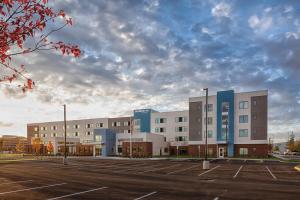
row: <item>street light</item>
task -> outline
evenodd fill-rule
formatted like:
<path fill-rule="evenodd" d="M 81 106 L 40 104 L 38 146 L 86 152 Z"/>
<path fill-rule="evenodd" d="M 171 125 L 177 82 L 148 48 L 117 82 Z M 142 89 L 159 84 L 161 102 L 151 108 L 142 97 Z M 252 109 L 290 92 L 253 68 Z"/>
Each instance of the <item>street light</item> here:
<path fill-rule="evenodd" d="M 203 169 L 205 170 L 209 169 L 208 153 L 207 135 L 208 118 L 208 88 L 204 88 L 203 91 L 206 91 L 206 103 L 205 107 L 206 115 L 205 132 L 205 160 L 203 162 Z"/>
<path fill-rule="evenodd" d="M 64 153 L 63 164 L 66 165 L 67 165 L 67 154 L 66 149 L 67 151 L 66 147 L 67 148 L 66 142 L 67 132 L 66 128 L 67 130 L 66 121 L 66 104 L 62 105 L 64 106 Z"/>

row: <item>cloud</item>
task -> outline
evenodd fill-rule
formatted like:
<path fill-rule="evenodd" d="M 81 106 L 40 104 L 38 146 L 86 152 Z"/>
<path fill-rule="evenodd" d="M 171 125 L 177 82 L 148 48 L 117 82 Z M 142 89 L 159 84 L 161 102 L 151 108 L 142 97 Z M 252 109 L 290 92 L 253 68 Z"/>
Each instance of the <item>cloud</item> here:
<path fill-rule="evenodd" d="M 7 123 L 0 121 L 0 128 L 6 127 L 10 127 L 13 126 L 13 123 Z"/>
<path fill-rule="evenodd" d="M 219 3 L 212 8 L 211 12 L 213 16 L 218 17 L 228 17 L 230 16 L 231 8 L 229 4 L 222 2 L 220 3 Z"/>
<path fill-rule="evenodd" d="M 254 15 L 250 17 L 248 21 L 249 25 L 252 29 L 257 29 L 263 31 L 264 31 L 270 28 L 272 25 L 273 20 L 272 17 L 262 17 L 261 19 L 256 15 Z"/>

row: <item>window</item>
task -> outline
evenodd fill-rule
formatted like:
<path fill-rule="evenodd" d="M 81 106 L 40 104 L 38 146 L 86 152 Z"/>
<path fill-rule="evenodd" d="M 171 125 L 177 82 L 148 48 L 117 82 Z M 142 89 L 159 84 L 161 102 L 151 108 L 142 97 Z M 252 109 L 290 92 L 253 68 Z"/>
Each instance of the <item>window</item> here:
<path fill-rule="evenodd" d="M 75 124 L 74 127 L 76 129 L 78 129 L 80 127 L 79 124 Z"/>
<path fill-rule="evenodd" d="M 248 129 L 239 129 L 239 137 L 248 137 Z"/>
<path fill-rule="evenodd" d="M 128 130 L 124 130 L 124 133 L 130 133 L 132 131 Z"/>
<path fill-rule="evenodd" d="M 102 136 L 100 135 L 96 135 L 95 137 L 95 141 L 98 142 L 102 142 Z"/>
<path fill-rule="evenodd" d="M 47 137 L 47 134 L 41 134 L 41 137 Z"/>
<path fill-rule="evenodd" d="M 213 131 L 212 130 L 208 130 L 207 132 L 207 136 L 208 138 L 212 138 L 213 136 Z"/>
<path fill-rule="evenodd" d="M 239 118 L 239 123 L 248 123 L 248 115 L 240 115 Z"/>
<path fill-rule="evenodd" d="M 240 148 L 239 151 L 239 153 L 241 156 L 248 155 L 248 148 Z"/>
<path fill-rule="evenodd" d="M 213 118 L 211 117 L 209 117 L 207 118 L 208 122 L 207 120 L 208 125 L 212 125 L 213 123 Z M 204 118 L 204 124 L 206 124 L 206 118 Z"/>
<path fill-rule="evenodd" d="M 213 148 L 208 148 L 208 154 L 211 158 L 213 155 Z"/>
<path fill-rule="evenodd" d="M 257 105 L 257 101 L 255 99 L 253 102 L 254 107 L 255 106 Z"/>
<path fill-rule="evenodd" d="M 239 109 L 248 109 L 248 101 L 240 101 L 239 104 Z"/>
<path fill-rule="evenodd" d="M 175 122 L 178 122 L 176 123 L 181 122 L 187 122 L 187 117 L 176 117 L 175 120 Z"/>
<path fill-rule="evenodd" d="M 41 127 L 41 130 L 45 131 L 46 129 L 47 131 L 47 127 L 43 126 L 45 127 Z"/>
<path fill-rule="evenodd" d="M 103 123 L 96 123 L 96 127 L 103 127 Z"/>
<path fill-rule="evenodd" d="M 155 130 L 155 132 L 160 133 L 166 132 L 166 128 L 162 127 L 156 127 Z"/>
<path fill-rule="evenodd" d="M 34 134 L 34 137 L 38 137 L 38 134 Z"/>
<path fill-rule="evenodd" d="M 222 125 L 226 125 L 227 124 L 228 125 L 229 124 L 228 119 L 228 115 L 222 115 Z"/>
<path fill-rule="evenodd" d="M 75 132 L 74 135 L 76 137 L 80 136 L 79 135 L 79 132 Z"/>
<path fill-rule="evenodd" d="M 52 133 L 51 136 L 52 137 L 57 137 L 57 134 L 56 133 Z"/>
<path fill-rule="evenodd" d="M 117 122 L 117 125 L 118 127 L 121 126 L 121 122 Z"/>
<path fill-rule="evenodd" d="M 213 104 L 208 104 L 208 112 L 212 112 L 213 110 Z M 206 112 L 206 104 L 204 104 L 204 112 Z"/>
<path fill-rule="evenodd" d="M 165 118 L 156 118 L 155 121 L 156 124 L 165 123 L 167 122 L 167 119 Z"/>
<path fill-rule="evenodd" d="M 130 126 L 130 121 L 125 121 L 124 124 L 124 126 Z"/>
<path fill-rule="evenodd" d="M 177 141 L 187 141 L 187 136 L 179 136 L 174 139 Z"/>
<path fill-rule="evenodd" d="M 178 132 L 186 132 L 187 131 L 187 127 L 175 127 L 175 131 Z"/>
<path fill-rule="evenodd" d="M 222 105 L 222 112 L 229 112 L 229 102 L 223 102 Z"/>
<path fill-rule="evenodd" d="M 135 119 L 134 122 L 135 127 L 136 126 L 140 126 L 140 119 Z"/>
<path fill-rule="evenodd" d="M 225 140 L 228 139 L 229 129 L 227 128 L 226 130 L 226 126 L 225 128 L 222 128 L 221 136 L 221 140 Z"/>
<path fill-rule="evenodd" d="M 88 131 L 87 130 L 86 135 L 89 136 L 93 134 L 93 132 Z"/>
<path fill-rule="evenodd" d="M 34 127 L 34 131 L 38 131 L 38 127 Z"/>
<path fill-rule="evenodd" d="M 86 128 L 91 128 L 92 126 L 92 124 L 86 124 Z"/>

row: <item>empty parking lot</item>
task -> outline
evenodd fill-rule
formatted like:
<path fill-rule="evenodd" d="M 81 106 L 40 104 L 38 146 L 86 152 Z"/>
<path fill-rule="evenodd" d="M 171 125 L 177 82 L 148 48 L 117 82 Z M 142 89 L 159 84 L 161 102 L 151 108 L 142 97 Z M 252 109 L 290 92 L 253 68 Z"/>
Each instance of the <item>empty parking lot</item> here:
<path fill-rule="evenodd" d="M 42 161 L 30 161 L 5 164 L 1 164 L 0 171 L 0 199 L 212 199 L 216 200 L 221 199 L 297 199 L 300 194 L 300 173 L 293 169 L 293 165 L 270 161 L 265 162 L 245 160 L 217 160 L 212 162 L 210 170 L 205 171 L 201 169 L 202 164 L 201 161 L 179 161 L 157 160 L 122 160 L 88 159 L 73 159 L 69 160 L 69 165 L 63 166 L 60 159 L 53 159 Z"/>

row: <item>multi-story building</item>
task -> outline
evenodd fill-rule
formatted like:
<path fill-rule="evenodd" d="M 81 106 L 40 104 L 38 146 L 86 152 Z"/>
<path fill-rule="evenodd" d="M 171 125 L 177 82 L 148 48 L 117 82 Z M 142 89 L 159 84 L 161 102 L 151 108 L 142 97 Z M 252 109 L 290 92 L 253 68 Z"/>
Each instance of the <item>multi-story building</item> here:
<path fill-rule="evenodd" d="M 207 130 L 208 154 L 211 156 L 223 157 L 228 156 L 266 156 L 268 152 L 267 127 L 267 112 L 268 108 L 267 107 L 267 91 L 261 91 L 236 93 L 233 90 L 217 92 L 217 95 L 208 96 L 207 117 Z M 205 149 L 206 129 L 206 96 L 200 97 L 193 97 L 189 99 L 189 155 L 195 155 L 204 156 Z"/>
<path fill-rule="evenodd" d="M 0 151 L 3 152 L 15 153 L 18 152 L 17 145 L 23 146 L 23 148 L 27 145 L 27 141 L 25 137 L 18 136 L 12 135 L 4 135 L 0 137 Z"/>
<path fill-rule="evenodd" d="M 169 152 L 164 148 L 163 155 L 167 152 L 171 154 L 189 154 L 190 156 L 203 157 L 205 153 L 206 127 L 207 122 L 207 134 L 208 152 L 209 156 L 218 157 L 247 156 L 266 156 L 268 152 L 267 127 L 267 116 L 268 94 L 266 90 L 250 92 L 236 93 L 232 90 L 227 91 L 221 91 L 216 94 L 208 97 L 207 113 L 206 110 L 206 96 L 189 98 L 189 110 L 182 111 L 160 112 L 150 109 L 141 109 L 132 111 L 134 116 L 113 118 L 103 118 L 76 120 L 67 121 L 67 138 L 75 138 L 83 145 L 97 145 L 93 147 L 99 153 L 101 146 L 105 145 L 102 141 L 95 141 L 94 129 L 106 129 L 113 130 L 114 134 L 117 134 L 116 138 L 123 138 L 119 141 L 116 141 L 115 153 L 121 153 L 123 142 L 123 140 L 128 141 L 130 135 L 135 134 L 136 137 L 143 137 L 137 134 L 154 134 L 163 136 L 161 141 L 153 140 L 155 143 L 164 142 L 168 142 Z M 33 138 L 39 137 L 46 146 L 49 141 L 59 141 L 52 138 L 62 138 L 58 140 L 61 141 L 64 134 L 64 128 L 63 121 L 56 122 L 36 123 L 27 125 L 27 131 L 28 141 L 31 142 Z M 110 138 L 106 135 L 111 132 L 107 130 L 105 137 L 102 138 Z M 151 153 L 158 152 L 155 148 Z M 153 143 L 153 148 L 157 145 Z M 60 149 L 59 144 L 56 149 Z M 159 152 L 163 152 L 160 148 Z M 146 149 L 146 146 L 141 148 Z M 150 142 L 146 140 L 143 142 Z"/>
<path fill-rule="evenodd" d="M 188 120 L 189 112 L 187 111 L 174 111 L 170 112 L 158 112 L 152 113 L 151 118 L 151 132 L 153 133 L 160 134 L 164 136 L 166 141 L 170 143 L 170 153 L 173 154 L 187 154 L 188 150 L 188 135 L 189 137 L 188 130 Z"/>

